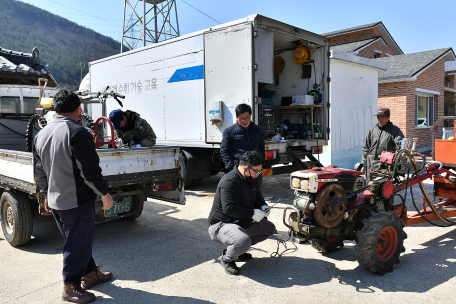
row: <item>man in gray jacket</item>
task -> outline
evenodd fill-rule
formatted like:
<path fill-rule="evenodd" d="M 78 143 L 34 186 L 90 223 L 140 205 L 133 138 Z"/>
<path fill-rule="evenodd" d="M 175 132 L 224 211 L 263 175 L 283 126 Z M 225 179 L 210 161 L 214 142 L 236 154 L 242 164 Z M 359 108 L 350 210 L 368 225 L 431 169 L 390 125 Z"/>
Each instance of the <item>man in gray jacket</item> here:
<path fill-rule="evenodd" d="M 64 288 L 62 298 L 66 301 L 78 303 L 88 303 L 95 300 L 95 294 L 85 291 L 100 283 L 108 281 L 113 277 L 111 272 L 101 272 L 101 267 L 97 266 L 92 256 L 92 250 L 94 234 L 95 208 L 94 203 L 98 196 L 102 199 L 104 211 L 110 209 L 114 203 L 108 191 L 108 184 L 103 178 L 92 136 L 81 126 L 77 122 L 80 115 L 80 99 L 72 92 L 62 88 L 54 97 L 54 107 L 57 114 L 52 121 L 36 135 L 33 146 L 34 164 L 34 175 L 36 183 L 40 188 L 41 193 L 45 198 L 45 207 L 47 211 L 52 213 L 64 240 L 63 255 L 63 268 Z"/>
<path fill-rule="evenodd" d="M 390 109 L 381 106 L 377 111 L 377 124 L 372 127 L 368 132 L 367 136 L 362 148 L 362 162 L 367 181 L 370 181 L 371 172 L 379 168 L 380 166 L 380 156 L 383 151 L 394 152 L 396 151 L 396 146 L 404 137 L 402 131 L 390 121 Z"/>
<path fill-rule="evenodd" d="M 228 247 L 223 252 L 221 259 L 221 263 L 227 273 L 231 275 L 237 275 L 239 270 L 235 262 L 237 260 L 248 260 L 252 258 L 251 254 L 246 252 L 251 246 L 256 244 L 265 240 L 275 232 L 275 225 L 266 219 L 270 211 L 264 199 L 260 189 L 257 177 L 262 173 L 262 163 L 263 159 L 260 153 L 256 151 L 247 151 L 242 157 L 237 167 L 222 177 L 217 187 L 211 211 L 209 215 L 209 227 L 208 231 L 212 241 Z"/>

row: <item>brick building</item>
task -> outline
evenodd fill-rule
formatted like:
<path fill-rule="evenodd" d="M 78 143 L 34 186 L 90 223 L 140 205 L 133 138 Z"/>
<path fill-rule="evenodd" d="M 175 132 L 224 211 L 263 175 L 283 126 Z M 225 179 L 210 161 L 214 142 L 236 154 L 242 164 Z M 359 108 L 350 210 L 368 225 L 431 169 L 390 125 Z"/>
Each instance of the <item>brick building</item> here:
<path fill-rule="evenodd" d="M 369 24 L 328 33 L 321 34 L 330 38 L 331 50 L 348 53 L 367 58 L 375 59 L 388 64 L 388 70 L 379 72 L 378 99 L 378 106 L 391 108 L 391 121 L 400 127 L 406 137 L 411 138 L 419 138 L 418 151 L 430 151 L 432 146 L 430 128 L 438 117 L 448 114 L 452 108 L 454 113 L 455 96 L 454 83 L 456 72 L 456 68 L 445 70 L 445 62 L 456 60 L 455 54 L 452 48 L 448 48 L 409 54 L 404 54 L 381 21 Z M 443 123 L 436 129 L 436 137 L 441 139 Z"/>
<path fill-rule="evenodd" d="M 452 67 L 454 68 L 449 68 L 445 69 L 445 75 L 444 98 L 444 116 L 456 116 L 456 85 L 455 87 L 456 79 L 456 67 Z M 453 125 L 452 123 L 445 121 L 445 127 L 452 127 Z"/>

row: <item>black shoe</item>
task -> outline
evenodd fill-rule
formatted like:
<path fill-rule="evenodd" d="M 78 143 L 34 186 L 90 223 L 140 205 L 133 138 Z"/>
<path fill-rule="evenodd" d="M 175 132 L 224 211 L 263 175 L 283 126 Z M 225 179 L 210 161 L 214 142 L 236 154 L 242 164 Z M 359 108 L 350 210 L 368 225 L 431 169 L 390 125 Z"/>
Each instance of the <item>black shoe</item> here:
<path fill-rule="evenodd" d="M 223 259 L 223 257 L 221 257 L 221 264 L 224 268 L 226 273 L 230 274 L 231 275 L 238 275 L 239 273 L 239 269 L 236 264 L 235 261 L 227 262 L 226 263 Z"/>
<path fill-rule="evenodd" d="M 251 254 L 246 252 L 247 253 L 244 253 L 239 256 L 238 256 L 237 260 L 242 261 L 246 261 L 251 259 L 252 257 L 252 255 Z"/>

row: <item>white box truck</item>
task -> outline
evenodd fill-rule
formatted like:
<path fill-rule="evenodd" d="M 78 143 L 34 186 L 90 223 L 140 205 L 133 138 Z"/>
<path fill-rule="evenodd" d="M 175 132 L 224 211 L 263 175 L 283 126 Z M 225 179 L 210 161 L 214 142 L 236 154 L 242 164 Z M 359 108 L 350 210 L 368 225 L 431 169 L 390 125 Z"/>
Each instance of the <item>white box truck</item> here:
<path fill-rule="evenodd" d="M 89 64 L 90 91 L 96 91 L 107 87 L 125 96 L 124 109 L 136 111 L 151 124 L 157 136 L 157 145 L 177 145 L 181 147 L 184 161 L 186 187 L 199 183 L 203 179 L 225 169 L 220 154 L 220 146 L 223 131 L 236 122 L 235 107 L 242 102 L 252 106 L 252 121 L 262 127 L 266 148 L 264 176 L 289 172 L 298 169 L 290 149 L 300 159 L 307 159 L 306 165 L 314 166 L 318 163 L 310 152 L 312 147 L 326 145 L 329 134 L 329 45 L 326 37 L 259 15 L 253 15 L 246 18 L 95 61 Z M 315 105 L 291 105 L 292 96 L 308 95 L 312 90 L 315 98 Z M 296 63 L 297 47 L 304 47 L 312 53 L 311 62 L 305 65 Z M 117 103 L 108 101 L 103 109 L 94 107 L 89 112 L 106 115 L 119 107 Z"/>

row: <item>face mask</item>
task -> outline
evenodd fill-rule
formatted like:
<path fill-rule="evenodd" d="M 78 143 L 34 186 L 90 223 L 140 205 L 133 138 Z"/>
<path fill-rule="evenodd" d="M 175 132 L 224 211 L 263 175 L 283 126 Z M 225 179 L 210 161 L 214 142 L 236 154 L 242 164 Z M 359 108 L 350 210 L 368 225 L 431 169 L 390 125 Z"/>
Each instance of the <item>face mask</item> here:
<path fill-rule="evenodd" d="M 249 171 L 249 175 L 248 177 L 245 171 L 244 172 L 245 180 L 250 183 L 253 183 L 254 182 L 254 178 L 250 175 L 250 172 L 248 168 L 247 170 Z"/>

